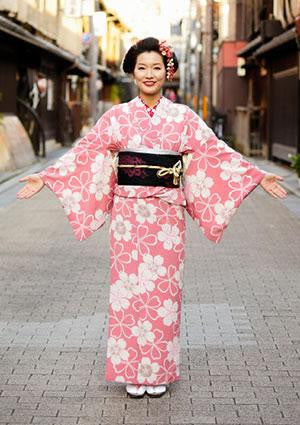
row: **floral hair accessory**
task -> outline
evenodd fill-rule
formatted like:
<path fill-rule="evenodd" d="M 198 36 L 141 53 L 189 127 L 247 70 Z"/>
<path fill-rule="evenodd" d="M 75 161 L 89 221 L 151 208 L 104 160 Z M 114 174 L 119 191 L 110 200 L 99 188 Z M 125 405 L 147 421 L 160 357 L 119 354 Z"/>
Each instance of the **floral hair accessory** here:
<path fill-rule="evenodd" d="M 166 40 L 159 42 L 159 50 L 162 55 L 167 57 L 167 71 L 166 75 L 168 80 L 170 81 L 173 79 L 174 75 L 174 68 L 173 53 L 172 48 L 171 46 L 167 44 Z"/>

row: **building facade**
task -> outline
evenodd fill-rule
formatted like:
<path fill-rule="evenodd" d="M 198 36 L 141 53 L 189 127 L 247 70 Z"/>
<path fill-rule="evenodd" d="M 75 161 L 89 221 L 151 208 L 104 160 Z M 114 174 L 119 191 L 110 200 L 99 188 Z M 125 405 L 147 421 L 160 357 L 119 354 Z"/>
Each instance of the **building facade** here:
<path fill-rule="evenodd" d="M 247 0 L 233 1 L 229 0 L 220 4 L 218 51 L 217 94 L 216 106 L 227 115 L 228 119 L 227 131 L 233 135 L 237 147 L 246 154 L 251 155 L 260 154 L 269 159 L 289 162 L 289 154 L 300 152 L 299 139 L 300 134 L 299 75 L 299 25 L 300 5 L 298 0 L 263 0 L 251 1 Z"/>
<path fill-rule="evenodd" d="M 1 1 L 0 2 L 0 113 L 5 114 L 13 114 L 19 118 L 26 130 L 32 142 L 33 148 L 36 155 L 45 155 L 45 140 L 54 139 L 63 144 L 70 144 L 79 132 L 72 118 L 73 105 L 66 102 L 66 94 L 69 82 L 68 77 L 73 76 L 77 78 L 78 86 L 83 87 L 90 73 L 90 68 L 82 54 L 82 20 L 69 18 L 64 13 L 59 1 Z M 77 102 L 81 103 L 82 97 L 78 90 Z"/>
<path fill-rule="evenodd" d="M 24 143 L 22 126 L 27 132 L 34 155 L 24 155 L 32 161 L 35 156 L 46 156 L 48 141 L 53 140 L 64 145 L 71 145 L 81 134 L 83 126 L 91 126 L 107 108 L 121 100 L 124 92 L 120 66 L 124 50 L 124 37 L 129 31 L 113 12 L 107 9 L 102 1 L 91 1 L 93 12 L 91 16 L 83 15 L 81 0 L 74 1 L 62 0 L 0 0 L 0 112 L 5 118 L 1 134 L 0 143 L 6 154 L 1 156 L 7 160 L 0 161 L 0 171 L 27 166 L 28 160 L 22 161 Z M 12 127 L 6 124 L 10 116 L 14 116 L 22 135 L 19 142 L 15 141 L 13 146 L 7 146 L 12 137 L 2 135 Z M 100 12 L 101 21 L 96 23 L 95 12 Z M 16 156 L 19 161 L 12 161 Z"/>

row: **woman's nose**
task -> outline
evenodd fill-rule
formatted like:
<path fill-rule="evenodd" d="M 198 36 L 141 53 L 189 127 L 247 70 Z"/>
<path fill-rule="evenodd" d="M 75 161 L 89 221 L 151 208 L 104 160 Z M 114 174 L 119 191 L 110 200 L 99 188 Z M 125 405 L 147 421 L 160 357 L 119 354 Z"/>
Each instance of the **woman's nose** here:
<path fill-rule="evenodd" d="M 146 77 L 152 77 L 152 69 L 147 69 L 146 72 Z"/>

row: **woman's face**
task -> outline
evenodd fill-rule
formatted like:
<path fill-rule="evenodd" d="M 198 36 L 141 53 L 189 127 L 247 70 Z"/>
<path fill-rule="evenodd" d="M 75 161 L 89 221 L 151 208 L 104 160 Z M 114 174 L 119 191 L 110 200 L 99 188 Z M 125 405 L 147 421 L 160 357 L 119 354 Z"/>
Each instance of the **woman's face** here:
<path fill-rule="evenodd" d="M 162 57 L 159 53 L 154 51 L 144 52 L 138 55 L 135 67 L 133 73 L 133 77 L 135 78 L 137 86 L 141 93 L 149 95 L 154 95 L 158 93 L 161 89 L 165 81 L 166 74 L 166 70 L 163 61 Z"/>

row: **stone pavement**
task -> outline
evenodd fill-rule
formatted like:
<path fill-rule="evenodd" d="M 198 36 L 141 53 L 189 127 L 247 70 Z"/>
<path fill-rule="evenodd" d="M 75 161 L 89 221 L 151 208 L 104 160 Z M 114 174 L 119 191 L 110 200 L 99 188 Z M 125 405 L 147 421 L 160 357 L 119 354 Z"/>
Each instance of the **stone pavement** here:
<path fill-rule="evenodd" d="M 0 424 L 83 425 L 147 424 L 288 425 L 299 425 L 300 421 L 300 329 L 299 325 L 300 315 L 300 222 L 296 215 L 285 206 L 284 202 L 270 197 L 259 186 L 244 201 L 234 216 L 219 246 L 207 240 L 187 216 L 187 257 L 183 290 L 183 307 L 181 327 L 181 380 L 170 385 L 169 391 L 160 399 L 132 399 L 127 396 L 124 385 L 105 381 L 104 377 L 109 286 L 108 229 L 107 225 L 86 241 L 78 242 L 73 235 L 64 213 L 53 194 L 47 188 L 31 200 L 13 201 L 9 191 L 15 192 L 16 188 L 9 189 L 1 196 L 10 198 L 0 209 L 0 294 Z"/>

